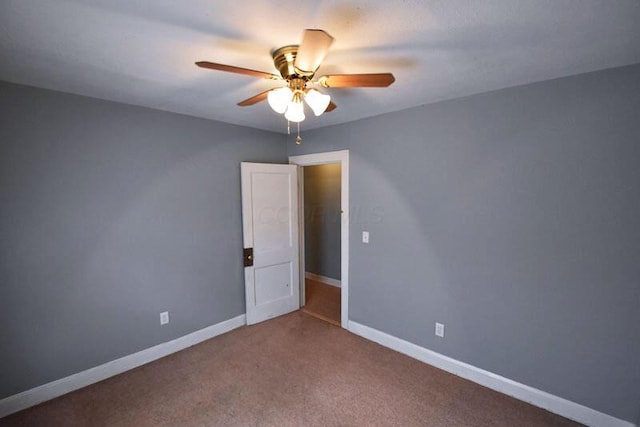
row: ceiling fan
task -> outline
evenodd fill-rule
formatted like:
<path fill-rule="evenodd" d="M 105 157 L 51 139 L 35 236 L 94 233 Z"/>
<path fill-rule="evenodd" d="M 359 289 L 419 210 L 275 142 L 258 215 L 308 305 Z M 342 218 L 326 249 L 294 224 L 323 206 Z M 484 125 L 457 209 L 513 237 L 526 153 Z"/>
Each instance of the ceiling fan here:
<path fill-rule="evenodd" d="M 274 64 L 280 75 L 238 67 L 204 61 L 195 62 L 198 67 L 241 74 L 261 78 L 286 82 L 286 86 L 273 88 L 237 103 L 241 107 L 253 105 L 266 99 L 273 110 L 284 115 L 287 120 L 299 123 L 305 119 L 303 102 L 304 100 L 316 116 L 332 111 L 336 108 L 336 104 L 331 101 L 329 96 L 310 86 L 319 86 L 325 88 L 364 87 L 387 87 L 395 81 L 393 74 L 389 73 L 361 74 L 338 74 L 322 76 L 314 80 L 315 74 L 326 55 L 334 39 L 325 31 L 317 29 L 305 29 L 301 45 L 288 45 L 277 49 L 272 52 Z"/>

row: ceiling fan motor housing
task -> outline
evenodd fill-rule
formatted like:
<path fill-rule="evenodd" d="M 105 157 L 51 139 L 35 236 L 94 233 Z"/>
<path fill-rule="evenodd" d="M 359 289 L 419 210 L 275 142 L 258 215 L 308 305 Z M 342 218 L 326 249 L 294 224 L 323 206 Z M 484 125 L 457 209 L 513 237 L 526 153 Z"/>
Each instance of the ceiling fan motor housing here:
<path fill-rule="evenodd" d="M 300 45 L 288 45 L 274 50 L 272 56 L 276 68 L 284 79 L 288 81 L 295 79 L 302 79 L 306 81 L 310 80 L 316 71 L 306 71 L 298 69 L 294 65 L 299 46 Z"/>

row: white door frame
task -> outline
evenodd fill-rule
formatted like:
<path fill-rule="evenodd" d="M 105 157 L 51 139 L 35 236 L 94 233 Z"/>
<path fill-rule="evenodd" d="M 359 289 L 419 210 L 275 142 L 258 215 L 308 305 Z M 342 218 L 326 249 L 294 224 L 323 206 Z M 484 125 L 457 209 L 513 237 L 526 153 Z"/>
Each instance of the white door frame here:
<path fill-rule="evenodd" d="M 289 163 L 297 165 L 302 167 L 315 165 L 340 163 L 341 167 L 341 208 L 342 212 L 341 219 L 341 325 L 343 329 L 348 329 L 349 268 L 349 158 L 349 150 L 341 150 L 330 152 L 318 153 L 303 155 L 289 157 Z M 299 172 L 299 183 L 298 187 L 299 197 L 299 208 L 301 212 L 299 216 L 300 266 L 300 276 L 301 298 L 304 298 L 304 278 L 305 272 L 304 249 L 304 210 L 302 171 L 300 167 Z M 301 306 L 304 302 L 305 301 L 301 301 Z"/>

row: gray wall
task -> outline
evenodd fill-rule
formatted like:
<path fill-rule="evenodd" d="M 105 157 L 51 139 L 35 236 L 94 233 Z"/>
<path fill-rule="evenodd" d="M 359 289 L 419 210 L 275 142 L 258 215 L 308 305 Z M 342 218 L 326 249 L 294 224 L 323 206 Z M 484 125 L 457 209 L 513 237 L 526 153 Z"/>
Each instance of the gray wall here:
<path fill-rule="evenodd" d="M 416 108 L 335 127 L 306 132 L 300 148 L 288 139 L 289 155 L 345 149 L 350 149 L 350 203 L 353 209 L 350 242 L 350 319 L 476 366 L 629 421 L 638 421 L 640 410 L 640 65 L 518 87 Z M 435 321 L 446 323 L 446 338 L 434 337 Z M 362 244 L 359 236 L 363 230 L 371 231 L 370 244 Z"/>
<path fill-rule="evenodd" d="M 243 161 L 286 162 L 285 147 L 282 135 L 142 108 L 0 82 L 0 398 L 43 384 L 237 316 L 245 312 L 243 276 L 239 162 Z M 159 312 L 170 310 L 170 325 L 159 326 Z"/>
<path fill-rule="evenodd" d="M 304 197 L 305 233 L 305 271 L 338 280 L 340 280 L 341 274 L 341 164 L 326 164 L 304 167 Z"/>

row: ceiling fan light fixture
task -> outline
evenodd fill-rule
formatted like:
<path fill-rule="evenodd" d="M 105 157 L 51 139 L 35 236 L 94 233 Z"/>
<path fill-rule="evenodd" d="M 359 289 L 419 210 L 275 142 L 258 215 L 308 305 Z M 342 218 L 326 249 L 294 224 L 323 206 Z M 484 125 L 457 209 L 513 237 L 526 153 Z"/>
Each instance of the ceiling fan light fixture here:
<path fill-rule="evenodd" d="M 306 93 L 304 98 L 306 102 L 312 110 L 317 117 L 324 113 L 328 106 L 331 100 L 329 95 L 323 94 L 318 91 L 314 89 L 309 89 Z"/>
<path fill-rule="evenodd" d="M 295 93 L 293 97 L 287 106 L 287 110 L 285 114 L 286 119 L 292 122 L 301 122 L 305 120 L 304 107 L 301 97 L 299 93 Z"/>
<path fill-rule="evenodd" d="M 288 105 L 292 98 L 293 94 L 291 90 L 287 87 L 282 87 L 270 91 L 268 94 L 267 99 L 270 106 L 276 113 L 283 114 L 287 109 Z"/>
<path fill-rule="evenodd" d="M 334 40 L 332 36 L 320 29 L 305 29 L 302 41 L 299 45 L 287 45 L 271 51 L 274 64 L 280 75 L 234 66 L 206 61 L 197 61 L 196 65 L 202 68 L 285 82 L 286 86 L 266 90 L 258 94 L 239 102 L 238 106 L 245 107 L 254 105 L 267 99 L 270 106 L 277 114 L 284 114 L 289 122 L 299 123 L 305 120 L 304 107 L 305 102 L 311 109 L 316 117 L 338 108 L 329 95 L 322 93 L 315 89 L 309 89 L 307 85 L 318 85 L 325 88 L 378 87 L 387 87 L 395 81 L 395 77 L 390 73 L 348 74 L 333 74 L 316 77 L 316 73 Z"/>

